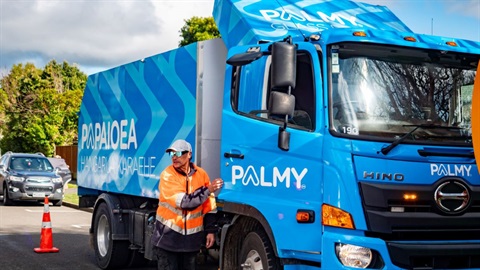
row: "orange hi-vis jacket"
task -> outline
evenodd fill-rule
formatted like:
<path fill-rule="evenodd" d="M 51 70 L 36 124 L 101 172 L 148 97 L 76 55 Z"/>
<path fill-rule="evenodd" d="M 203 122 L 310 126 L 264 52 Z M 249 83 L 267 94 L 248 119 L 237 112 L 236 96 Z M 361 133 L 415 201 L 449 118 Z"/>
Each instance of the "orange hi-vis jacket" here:
<path fill-rule="evenodd" d="M 203 219 L 205 214 L 215 209 L 216 207 L 214 194 L 207 189 L 210 184 L 209 175 L 201 168 L 190 162 L 190 171 L 189 175 L 176 170 L 171 164 L 161 173 L 159 187 L 160 192 L 154 233 L 152 236 L 152 243 L 156 246 L 170 251 L 181 252 L 191 252 L 198 251 L 205 240 L 205 234 L 203 231 Z"/>

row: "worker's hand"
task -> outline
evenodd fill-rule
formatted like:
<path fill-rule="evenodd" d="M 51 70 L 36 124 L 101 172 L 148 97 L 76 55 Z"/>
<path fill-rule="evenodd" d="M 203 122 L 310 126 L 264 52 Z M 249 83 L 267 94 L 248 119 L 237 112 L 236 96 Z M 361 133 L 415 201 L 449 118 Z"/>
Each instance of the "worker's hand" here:
<path fill-rule="evenodd" d="M 223 180 L 219 178 L 216 179 L 212 182 L 208 188 L 210 191 L 212 193 L 220 189 L 221 187 L 222 189 L 223 184 Z"/>
<path fill-rule="evenodd" d="M 215 242 L 215 237 L 214 233 L 208 233 L 206 237 L 206 248 L 208 248 L 212 247 Z"/>

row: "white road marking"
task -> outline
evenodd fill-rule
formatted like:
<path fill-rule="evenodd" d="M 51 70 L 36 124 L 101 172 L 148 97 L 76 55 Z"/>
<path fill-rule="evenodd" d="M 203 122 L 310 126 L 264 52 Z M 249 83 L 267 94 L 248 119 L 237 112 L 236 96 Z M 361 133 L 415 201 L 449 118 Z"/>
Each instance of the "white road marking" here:
<path fill-rule="evenodd" d="M 89 224 L 75 224 L 70 226 L 72 226 L 72 227 L 81 229 L 81 228 L 85 227 L 89 227 L 91 225 Z"/>
<path fill-rule="evenodd" d="M 49 213 L 71 213 L 78 212 L 78 210 L 57 210 L 51 211 L 49 208 Z M 39 210 L 41 209 L 35 210 L 30 209 L 26 209 L 24 210 L 28 212 L 35 213 L 44 212 L 44 210 L 43 209 Z"/>

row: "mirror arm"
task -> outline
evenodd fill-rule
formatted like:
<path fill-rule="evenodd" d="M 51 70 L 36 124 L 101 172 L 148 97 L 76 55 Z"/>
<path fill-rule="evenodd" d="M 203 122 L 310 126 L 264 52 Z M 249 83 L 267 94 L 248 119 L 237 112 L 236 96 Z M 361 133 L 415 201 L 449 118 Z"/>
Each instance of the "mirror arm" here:
<path fill-rule="evenodd" d="M 287 125 L 289 120 L 289 115 L 285 115 L 284 122 L 283 130 L 286 130 L 287 129 Z M 288 95 L 291 95 L 292 87 L 290 86 L 288 86 L 288 92 L 287 90 Z"/>
<path fill-rule="evenodd" d="M 279 127 L 278 142 L 278 146 L 281 150 L 285 151 L 289 151 L 290 134 L 289 132 L 284 129 L 286 128 Z"/>

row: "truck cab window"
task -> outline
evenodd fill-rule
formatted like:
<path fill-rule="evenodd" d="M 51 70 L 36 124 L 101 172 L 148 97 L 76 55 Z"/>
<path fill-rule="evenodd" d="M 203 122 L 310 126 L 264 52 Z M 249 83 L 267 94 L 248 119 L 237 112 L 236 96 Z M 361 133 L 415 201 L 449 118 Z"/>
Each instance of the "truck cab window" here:
<path fill-rule="evenodd" d="M 279 119 L 268 115 L 268 101 L 271 90 L 270 83 L 270 57 L 263 57 L 263 58 L 237 69 L 234 74 L 232 81 L 237 83 L 232 88 L 232 95 L 236 100 L 232 103 L 237 112 L 247 117 L 251 117 L 263 121 L 268 121 L 276 123 L 283 123 L 283 119 Z M 313 71 L 311 56 L 305 52 L 299 51 L 297 54 L 297 64 L 296 87 L 291 90 L 291 94 L 295 96 L 296 101 L 294 115 L 289 120 L 289 126 L 300 129 L 313 130 L 315 121 L 315 101 Z M 276 91 L 287 91 L 287 89 L 272 89 Z M 259 86 L 252 90 L 252 85 Z"/>
<path fill-rule="evenodd" d="M 418 50 L 407 48 L 347 43 L 332 46 L 329 52 L 331 59 L 339 59 L 330 63 L 331 85 L 330 93 L 331 97 L 330 113 L 331 125 L 330 129 L 335 136 L 354 136 L 359 139 L 369 139 L 392 140 L 406 134 L 415 126 L 430 126 L 430 129 L 421 129 L 408 138 L 411 142 L 436 144 L 449 143 L 469 145 L 471 141 L 471 126 L 470 115 L 472 90 L 478 56 L 430 50 Z"/>

